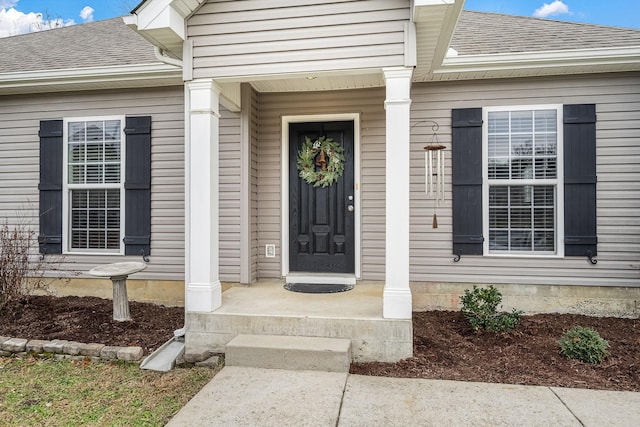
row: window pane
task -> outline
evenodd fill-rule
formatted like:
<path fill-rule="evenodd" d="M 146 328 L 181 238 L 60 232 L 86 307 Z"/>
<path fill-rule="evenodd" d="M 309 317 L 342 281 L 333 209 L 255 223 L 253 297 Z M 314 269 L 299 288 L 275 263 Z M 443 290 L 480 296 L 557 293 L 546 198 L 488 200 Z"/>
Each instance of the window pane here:
<path fill-rule="evenodd" d="M 554 210 L 551 206 L 551 208 L 538 208 L 534 209 L 534 227 L 537 229 L 548 229 L 553 230 L 554 226 Z"/>
<path fill-rule="evenodd" d="M 489 120 L 489 133 L 509 133 L 509 112 L 489 112 L 488 116 Z"/>
<path fill-rule="evenodd" d="M 106 194 L 107 208 L 112 209 L 119 209 L 120 207 L 120 192 L 117 190 L 108 190 Z"/>
<path fill-rule="evenodd" d="M 104 141 L 104 122 L 100 121 L 98 122 L 87 122 L 86 137 L 87 141 Z"/>
<path fill-rule="evenodd" d="M 531 206 L 532 186 L 515 186 L 513 187 L 505 187 L 509 189 L 510 205 L 512 206 Z"/>
<path fill-rule="evenodd" d="M 105 164 L 105 174 L 104 179 L 105 183 L 120 183 L 120 164 L 118 163 L 116 164 Z"/>
<path fill-rule="evenodd" d="M 103 153 L 104 151 L 102 142 L 98 144 L 94 143 L 87 143 L 86 146 L 86 162 L 103 162 Z"/>
<path fill-rule="evenodd" d="M 531 209 L 523 208 L 512 208 L 510 212 L 510 224 L 512 228 L 524 228 L 531 229 L 532 214 Z"/>
<path fill-rule="evenodd" d="M 86 229 L 88 224 L 87 211 L 83 209 L 72 209 L 72 229 Z"/>
<path fill-rule="evenodd" d="M 118 143 L 107 142 L 105 145 L 105 160 L 108 161 L 115 161 L 119 162 L 120 160 L 120 144 Z"/>
<path fill-rule="evenodd" d="M 488 179 L 494 179 L 528 180 L 535 179 L 557 179 L 557 110 L 527 110 L 525 111 L 510 111 L 488 112 L 488 138 L 487 142 L 488 164 Z"/>
<path fill-rule="evenodd" d="M 523 135 L 513 135 L 511 145 L 511 152 L 512 156 L 517 157 L 528 157 L 532 156 L 533 148 L 533 136 L 530 134 L 525 134 Z"/>
<path fill-rule="evenodd" d="M 79 163 L 85 161 L 85 144 L 80 144 L 75 143 L 73 144 L 69 144 L 68 159 L 69 163 Z"/>
<path fill-rule="evenodd" d="M 544 251 L 551 252 L 555 251 L 555 186 L 531 186 L 513 185 L 511 186 L 489 186 L 489 250 L 494 251 Z"/>
<path fill-rule="evenodd" d="M 111 230 L 107 230 L 106 236 L 107 238 L 107 249 L 119 249 L 120 247 L 120 232 L 118 231 Z"/>
<path fill-rule="evenodd" d="M 489 247 L 490 251 L 509 251 L 509 231 L 494 230 L 490 230 L 489 235 Z"/>
<path fill-rule="evenodd" d="M 121 124 L 119 120 L 106 121 L 72 122 L 68 124 L 69 134 L 68 153 L 69 173 L 68 182 L 75 184 L 113 183 L 117 184 L 121 182 Z"/>
<path fill-rule="evenodd" d="M 105 231 L 103 230 L 89 230 L 88 234 L 89 248 L 106 248 L 106 244 Z"/>
<path fill-rule="evenodd" d="M 539 158 L 535 160 L 535 179 L 555 179 L 557 175 L 557 166 L 555 158 Z"/>
<path fill-rule="evenodd" d="M 87 248 L 88 246 L 87 232 L 86 229 L 73 229 L 72 232 L 72 248 L 83 249 Z"/>
<path fill-rule="evenodd" d="M 557 110 L 535 110 L 535 132 L 544 132 L 557 133 Z"/>
<path fill-rule="evenodd" d="M 533 163 L 532 159 L 514 159 L 511 163 L 511 179 L 533 179 Z"/>
<path fill-rule="evenodd" d="M 68 142 L 77 141 L 86 141 L 85 130 L 85 122 L 72 122 L 68 124 Z"/>
<path fill-rule="evenodd" d="M 505 158 L 509 156 L 509 139 L 508 135 L 489 135 L 488 141 L 489 157 L 492 158 L 501 157 L 505 157 Z"/>
<path fill-rule="evenodd" d="M 68 175 L 69 183 L 74 184 L 80 184 L 85 183 L 85 168 L 84 163 L 80 165 L 69 165 L 68 170 Z"/>
<path fill-rule="evenodd" d="M 542 207 L 553 208 L 555 205 L 555 188 L 552 186 L 538 186 L 534 187 L 533 186 L 534 202 L 535 207 Z"/>
<path fill-rule="evenodd" d="M 536 156 L 556 156 L 556 134 L 546 134 L 536 133 L 535 136 L 535 152 Z"/>
<path fill-rule="evenodd" d="M 120 140 L 120 136 L 121 132 L 120 130 L 121 122 L 118 120 L 105 121 L 105 140 Z"/>
<path fill-rule="evenodd" d="M 533 111 L 512 111 L 511 114 L 511 132 L 526 132 L 530 133 L 533 129 Z"/>
<path fill-rule="evenodd" d="M 71 247 L 75 249 L 113 249 L 118 250 L 120 246 L 120 189 L 99 190 L 71 190 Z"/>
<path fill-rule="evenodd" d="M 489 159 L 489 179 L 509 179 L 509 159 Z"/>
<path fill-rule="evenodd" d="M 106 225 L 105 211 L 103 210 L 90 209 L 88 213 L 89 217 L 88 227 L 91 229 L 104 229 Z"/>
<path fill-rule="evenodd" d="M 555 235 L 553 231 L 535 231 L 534 234 L 534 251 L 555 251 Z"/>
<path fill-rule="evenodd" d="M 508 229 L 509 226 L 508 209 L 504 208 L 496 208 L 491 211 L 489 220 L 490 222 L 490 228 L 495 229 Z"/>
<path fill-rule="evenodd" d="M 511 231 L 510 236 L 510 240 L 509 242 L 511 251 L 532 251 L 531 231 L 517 230 L 515 231 Z"/>

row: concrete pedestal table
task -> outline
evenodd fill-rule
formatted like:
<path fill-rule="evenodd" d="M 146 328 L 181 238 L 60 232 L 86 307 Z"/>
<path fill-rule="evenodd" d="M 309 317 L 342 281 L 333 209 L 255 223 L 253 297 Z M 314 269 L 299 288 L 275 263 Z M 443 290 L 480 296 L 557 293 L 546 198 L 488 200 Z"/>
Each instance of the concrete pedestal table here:
<path fill-rule="evenodd" d="M 97 267 L 90 270 L 89 274 L 96 277 L 108 277 L 112 280 L 113 288 L 113 319 L 116 321 L 127 321 L 131 320 L 128 301 L 126 285 L 126 280 L 129 275 L 145 270 L 147 268 L 146 264 L 139 262 L 120 262 Z"/>

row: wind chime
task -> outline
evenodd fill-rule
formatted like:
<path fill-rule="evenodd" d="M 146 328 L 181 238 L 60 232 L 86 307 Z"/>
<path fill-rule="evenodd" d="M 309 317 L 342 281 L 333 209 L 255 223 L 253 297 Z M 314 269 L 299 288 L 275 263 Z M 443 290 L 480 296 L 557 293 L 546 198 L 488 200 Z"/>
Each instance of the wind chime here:
<path fill-rule="evenodd" d="M 424 147 L 425 153 L 425 191 L 426 195 L 434 200 L 433 207 L 433 213 L 432 228 L 438 228 L 437 217 L 437 207 L 444 203 L 445 195 L 445 146 L 439 143 L 437 133 L 439 126 L 436 122 L 427 121 L 433 123 L 432 128 L 433 132 L 431 141 L 428 145 Z"/>

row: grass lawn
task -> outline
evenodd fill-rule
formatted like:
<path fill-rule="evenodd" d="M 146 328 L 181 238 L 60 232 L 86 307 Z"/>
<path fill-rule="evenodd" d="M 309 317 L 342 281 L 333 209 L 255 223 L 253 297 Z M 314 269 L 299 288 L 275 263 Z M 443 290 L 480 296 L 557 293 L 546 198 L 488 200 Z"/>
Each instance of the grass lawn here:
<path fill-rule="evenodd" d="M 162 426 L 217 373 L 217 369 L 201 368 L 175 369 L 167 373 L 140 370 L 136 364 L 62 361 L 29 357 L 24 358 L 10 357 L 0 357 L 0 426 L 74 426 L 78 425 L 97 426 Z"/>

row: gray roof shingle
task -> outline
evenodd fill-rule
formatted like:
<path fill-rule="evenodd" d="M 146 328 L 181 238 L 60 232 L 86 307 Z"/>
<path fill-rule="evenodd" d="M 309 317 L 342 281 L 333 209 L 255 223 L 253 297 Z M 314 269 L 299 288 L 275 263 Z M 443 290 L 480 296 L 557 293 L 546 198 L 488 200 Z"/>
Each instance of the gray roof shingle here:
<path fill-rule="evenodd" d="M 461 55 L 490 54 L 503 53 L 532 52 L 555 50 L 567 50 L 591 48 L 605 48 L 635 46 L 640 46 L 640 30 L 624 28 L 544 19 L 474 11 L 463 10 L 450 46 Z"/>
<path fill-rule="evenodd" d="M 121 17 L 106 20 L 0 39 L 0 73 L 4 73 L 153 63 L 158 63 L 151 44 L 124 24 Z M 491 13 L 463 10 L 450 46 L 461 55 L 506 53 L 589 48 L 605 48 L 629 46 L 640 46 L 640 30 Z"/>
<path fill-rule="evenodd" d="M 116 66 L 151 63 L 158 63 L 151 44 L 124 24 L 121 17 L 111 19 L 27 34 L 0 39 L 0 73 L 4 73 L 91 67 Z"/>

